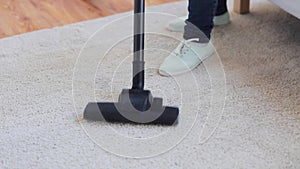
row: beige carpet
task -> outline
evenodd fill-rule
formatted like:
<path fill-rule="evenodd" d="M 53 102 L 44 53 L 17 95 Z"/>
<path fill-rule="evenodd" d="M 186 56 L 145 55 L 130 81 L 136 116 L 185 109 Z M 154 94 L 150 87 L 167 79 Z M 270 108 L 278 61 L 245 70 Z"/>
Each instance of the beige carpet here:
<path fill-rule="evenodd" d="M 130 35 L 132 30 L 130 13 L 126 13 L 57 28 L 30 33 L 0 40 L 0 56 L 1 84 L 0 99 L 1 103 L 0 140 L 0 168 L 131 168 L 136 169 L 171 168 L 258 168 L 292 168 L 296 169 L 300 167 L 300 56 L 300 21 L 267 1 L 253 0 L 251 6 L 251 13 L 246 15 L 231 14 L 231 25 L 214 28 L 213 40 L 218 56 L 216 53 L 190 74 L 173 78 L 160 77 L 155 70 L 167 54 L 176 46 L 182 35 L 178 33 L 171 33 L 165 30 L 164 26 L 168 20 L 185 13 L 185 2 L 175 3 L 148 8 L 148 12 L 157 12 L 147 15 L 147 42 L 146 46 L 147 76 L 147 88 L 152 89 L 155 96 L 165 97 L 165 104 L 181 106 L 179 125 L 171 127 L 153 126 L 136 126 L 120 124 L 93 123 L 82 120 L 82 111 L 88 101 L 99 100 L 108 101 L 117 96 L 121 88 L 130 86 L 131 39 Z M 102 26 L 106 26 L 90 39 L 82 51 L 81 49 L 92 34 Z M 106 51 L 113 46 L 112 50 Z"/>

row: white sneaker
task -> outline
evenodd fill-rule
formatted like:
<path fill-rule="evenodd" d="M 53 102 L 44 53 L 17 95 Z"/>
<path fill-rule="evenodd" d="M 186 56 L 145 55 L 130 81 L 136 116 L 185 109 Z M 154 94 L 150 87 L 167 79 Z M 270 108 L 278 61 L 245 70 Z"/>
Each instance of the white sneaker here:
<path fill-rule="evenodd" d="M 159 74 L 163 76 L 169 76 L 182 74 L 191 71 L 195 68 L 203 61 L 208 57 L 213 54 L 214 50 L 214 47 L 211 42 L 207 43 L 200 43 L 194 42 L 191 40 L 187 41 L 185 41 L 180 43 L 178 47 L 166 58 L 160 66 L 159 70 Z"/>
<path fill-rule="evenodd" d="M 178 32 L 183 32 L 184 30 L 185 24 L 186 26 L 185 20 L 189 17 L 187 16 L 183 16 L 185 17 L 180 17 L 169 22 L 167 26 L 167 28 L 169 31 Z M 228 12 L 227 12 L 223 14 L 218 16 L 215 16 L 213 21 L 215 26 L 219 26 L 226 25 L 230 23 L 230 17 Z"/>
<path fill-rule="evenodd" d="M 230 17 L 228 12 L 227 12 L 223 14 L 218 16 L 215 16 L 213 20 L 215 26 L 221 26 L 226 25 L 230 23 Z"/>

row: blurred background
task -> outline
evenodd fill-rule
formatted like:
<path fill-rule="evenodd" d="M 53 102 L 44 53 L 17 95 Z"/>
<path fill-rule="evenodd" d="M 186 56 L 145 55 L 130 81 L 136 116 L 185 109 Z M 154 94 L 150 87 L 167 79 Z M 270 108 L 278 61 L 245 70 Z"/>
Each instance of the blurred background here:
<path fill-rule="evenodd" d="M 129 11 L 133 9 L 134 0 L 0 0 L 0 38 L 2 38 L 24 33 L 42 29 L 55 27 L 73 23 L 81 21 L 103 17 L 114 14 Z M 147 6 L 163 4 L 165 3 L 178 1 L 180 0 L 146 0 L 146 4 Z"/>

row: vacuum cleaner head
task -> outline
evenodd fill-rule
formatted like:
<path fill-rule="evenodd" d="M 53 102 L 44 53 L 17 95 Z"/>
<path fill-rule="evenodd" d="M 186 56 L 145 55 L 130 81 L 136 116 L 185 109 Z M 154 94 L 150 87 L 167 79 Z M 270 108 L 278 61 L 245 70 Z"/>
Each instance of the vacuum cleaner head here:
<path fill-rule="evenodd" d="M 175 107 L 167 107 L 163 106 L 162 102 L 162 98 L 153 98 L 151 93 L 149 90 L 131 89 L 124 89 L 119 96 L 119 99 L 117 103 L 111 103 L 107 102 L 99 103 L 89 103 L 86 107 L 84 111 L 84 118 L 88 120 L 97 121 L 118 122 L 123 123 L 146 124 L 151 124 L 170 125 L 177 124 L 178 121 L 179 109 Z"/>

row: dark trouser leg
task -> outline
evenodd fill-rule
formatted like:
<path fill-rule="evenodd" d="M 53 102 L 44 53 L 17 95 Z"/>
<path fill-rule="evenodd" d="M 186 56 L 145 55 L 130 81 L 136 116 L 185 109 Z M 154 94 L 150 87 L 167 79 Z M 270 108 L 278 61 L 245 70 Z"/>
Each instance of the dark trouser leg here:
<path fill-rule="evenodd" d="M 227 8 L 227 0 L 218 0 L 218 3 L 216 13 L 215 15 L 218 16 L 223 14 L 227 12 L 228 11 Z"/>
<path fill-rule="evenodd" d="M 189 40 L 187 39 L 199 38 L 199 42 L 200 42 L 204 43 L 209 41 L 211 32 L 213 28 L 213 18 L 214 18 L 217 5 L 217 0 L 189 0 L 188 11 L 189 11 L 189 15 L 187 21 L 186 19 L 186 24 L 184 32 L 184 39 Z"/>
<path fill-rule="evenodd" d="M 219 15 L 223 14 L 228 11 L 227 10 L 227 6 L 226 4 L 227 0 L 189 0 L 189 7 L 188 5 L 189 16 L 187 20 L 186 19 L 186 24 L 184 32 L 184 39 L 188 40 L 189 39 L 198 38 L 200 43 L 205 43 L 209 41 L 210 40 L 211 32 L 213 28 L 213 19 L 215 15 Z"/>

